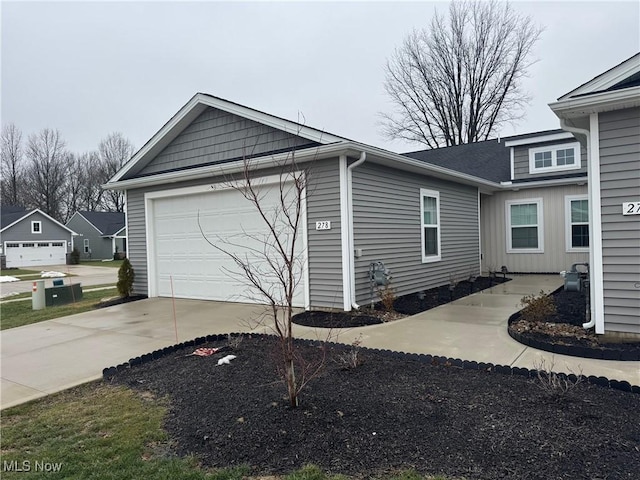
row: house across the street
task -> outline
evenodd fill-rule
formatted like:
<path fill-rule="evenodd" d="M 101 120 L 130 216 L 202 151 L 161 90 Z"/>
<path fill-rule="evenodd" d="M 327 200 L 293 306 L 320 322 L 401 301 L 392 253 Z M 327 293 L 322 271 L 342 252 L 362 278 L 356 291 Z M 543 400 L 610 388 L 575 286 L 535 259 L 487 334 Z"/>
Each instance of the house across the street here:
<path fill-rule="evenodd" d="M 89 258 L 97 260 L 106 259 L 113 259 L 115 254 L 126 254 L 126 237 L 125 214 L 121 212 L 77 211 L 67 223 L 67 227 L 78 233 L 73 245 L 78 249 L 82 258 Z"/>
<path fill-rule="evenodd" d="M 370 302 L 370 269 L 380 261 L 388 269 L 397 295 L 410 294 L 506 266 L 509 272 L 535 273 L 567 271 L 574 263 L 590 263 L 592 318 L 597 333 L 640 335 L 640 58 L 640 53 L 576 89 L 550 106 L 562 121 L 562 128 L 441 149 L 398 154 L 341 137 L 200 92 L 181 108 L 108 183 L 108 187 L 126 192 L 128 254 L 136 273 L 134 288 L 140 294 L 229 301 L 251 301 L 236 276 L 238 266 L 227 256 L 211 246 L 207 239 L 238 252 L 255 247 L 266 226 L 254 207 L 229 182 L 242 175 L 248 158 L 265 207 L 279 203 L 279 166 L 291 159 L 293 150 L 297 166 L 310 169 L 309 184 L 303 203 L 305 221 L 299 228 L 301 260 L 295 302 L 299 307 L 351 309 Z"/>
<path fill-rule="evenodd" d="M 3 268 L 25 267 L 25 268 L 49 265 L 58 265 L 66 263 L 66 254 L 71 251 L 72 240 L 75 232 L 38 209 L 28 210 L 22 207 L 12 206 L 2 206 L 0 216 L 0 245 L 2 249 L 2 260 Z"/>

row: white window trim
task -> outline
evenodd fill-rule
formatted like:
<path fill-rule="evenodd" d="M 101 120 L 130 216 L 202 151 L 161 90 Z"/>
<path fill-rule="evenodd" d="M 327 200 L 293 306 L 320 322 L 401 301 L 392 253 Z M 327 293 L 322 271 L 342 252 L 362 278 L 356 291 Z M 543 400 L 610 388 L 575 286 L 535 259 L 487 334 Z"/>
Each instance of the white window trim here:
<path fill-rule="evenodd" d="M 34 234 L 41 234 L 42 232 L 42 221 L 31 221 L 31 233 Z M 37 224 L 39 228 L 39 229 L 37 232 L 35 229 L 35 225 Z"/>
<path fill-rule="evenodd" d="M 90 243 L 89 239 L 85 238 L 84 240 L 83 238 L 83 253 L 90 253 Z"/>
<path fill-rule="evenodd" d="M 588 200 L 588 194 L 582 195 L 569 195 L 565 196 L 565 228 L 566 250 L 567 253 L 589 252 L 590 248 L 588 247 L 572 247 L 572 232 L 571 228 L 572 224 L 571 219 L 571 202 L 577 200 Z M 589 226 L 589 236 L 591 237 L 591 232 L 590 222 L 586 222 Z M 589 239 L 589 243 L 591 243 L 591 238 Z"/>
<path fill-rule="evenodd" d="M 440 195 L 438 191 L 420 188 L 420 219 L 421 241 L 421 247 L 422 263 L 429 263 L 441 261 L 442 257 L 441 232 L 440 205 Z M 437 205 L 436 212 L 437 226 L 436 224 L 437 232 L 437 240 L 438 254 L 426 256 L 424 249 L 424 226 L 425 228 L 424 219 L 424 204 L 423 200 L 425 196 L 436 198 Z"/>
<path fill-rule="evenodd" d="M 560 144 L 534 148 L 529 149 L 529 173 L 531 174 L 562 171 L 577 170 L 581 168 L 581 151 L 579 142 L 574 142 L 572 143 Z M 567 165 L 557 166 L 557 151 L 562 150 L 569 149 L 574 148 L 574 156 L 575 162 L 571 165 Z M 552 154 L 552 166 L 546 167 L 536 168 L 535 163 L 535 153 L 550 151 Z"/>
<path fill-rule="evenodd" d="M 506 237 L 507 253 L 512 253 L 517 254 L 521 253 L 525 254 L 532 253 L 544 253 L 544 226 L 543 203 L 543 198 L 531 198 L 529 199 L 506 200 L 505 205 Z M 521 205 L 523 204 L 537 204 L 537 214 L 538 244 L 538 248 L 512 248 L 511 205 Z"/>

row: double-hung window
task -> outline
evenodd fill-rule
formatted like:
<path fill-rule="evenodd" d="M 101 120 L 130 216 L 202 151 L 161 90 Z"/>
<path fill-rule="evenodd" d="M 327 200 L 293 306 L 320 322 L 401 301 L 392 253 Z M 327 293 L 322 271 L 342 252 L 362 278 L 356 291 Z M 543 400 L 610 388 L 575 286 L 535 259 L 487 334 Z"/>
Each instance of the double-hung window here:
<path fill-rule="evenodd" d="M 507 243 L 507 253 L 544 253 L 543 210 L 543 202 L 541 198 L 536 199 L 514 200 L 506 202 Z"/>
<path fill-rule="evenodd" d="M 440 201 L 439 192 L 426 189 L 420 189 L 421 217 L 422 263 L 438 261 L 441 260 L 440 235 Z"/>
<path fill-rule="evenodd" d="M 589 251 L 589 223 L 588 200 L 586 195 L 580 195 L 578 196 L 565 196 L 566 241 L 566 248 L 567 252 Z"/>
<path fill-rule="evenodd" d="M 41 221 L 32 221 L 31 224 L 31 233 L 34 234 L 38 234 L 42 233 L 42 225 Z"/>
<path fill-rule="evenodd" d="M 90 254 L 90 243 L 89 239 L 84 239 L 83 244 L 84 249 L 84 253 L 88 254 L 89 252 Z"/>
<path fill-rule="evenodd" d="M 581 169 L 580 146 L 578 142 L 559 145 L 531 148 L 529 151 L 529 174 L 578 169 Z"/>

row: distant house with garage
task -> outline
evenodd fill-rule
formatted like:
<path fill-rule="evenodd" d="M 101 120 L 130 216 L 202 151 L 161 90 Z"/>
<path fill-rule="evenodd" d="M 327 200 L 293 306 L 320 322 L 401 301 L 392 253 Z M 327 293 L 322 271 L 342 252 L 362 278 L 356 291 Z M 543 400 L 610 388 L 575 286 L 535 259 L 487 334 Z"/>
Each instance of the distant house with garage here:
<path fill-rule="evenodd" d="M 598 285 L 597 257 L 613 258 L 613 249 L 595 254 L 607 238 L 624 248 L 627 271 L 608 278 L 612 296 L 623 283 L 626 294 L 606 312 L 595 310 L 596 332 L 640 334 L 638 261 L 640 254 L 635 220 L 617 211 L 611 221 L 625 233 L 604 232 L 596 219 L 602 216 L 593 190 L 595 146 L 564 122 L 563 128 L 435 150 L 397 154 L 290 121 L 200 92 L 175 114 L 109 182 L 108 187 L 125 192 L 127 205 L 128 255 L 136 271 L 135 292 L 141 294 L 230 301 L 250 301 L 236 275 L 238 269 L 230 259 L 207 243 L 204 235 L 237 249 L 255 248 L 250 239 L 263 234 L 265 226 L 256 211 L 228 181 L 244 173 L 245 161 L 250 160 L 252 175 L 261 186 L 266 207 L 278 202 L 279 165 L 290 160 L 292 150 L 299 168 L 310 167 L 309 187 L 303 203 L 305 221 L 300 227 L 300 280 L 295 298 L 296 305 L 307 308 L 329 307 L 350 310 L 370 301 L 370 265 L 380 261 L 389 269 L 396 295 L 410 294 L 505 266 L 511 272 L 555 273 L 589 261 L 596 294 L 606 298 L 607 289 Z M 618 66 L 626 72 L 611 80 L 609 96 L 621 100 L 600 119 L 612 117 L 606 145 L 599 143 L 600 152 L 622 151 L 624 166 L 620 185 L 610 184 L 613 191 L 624 193 L 631 203 L 638 176 L 638 55 Z M 579 101 L 570 93 L 559 101 L 560 106 L 582 104 L 593 93 L 580 86 Z"/>
<path fill-rule="evenodd" d="M 3 267 L 10 268 L 18 267 L 25 268 L 66 264 L 66 254 L 71 251 L 71 246 L 75 232 L 38 209 L 28 210 L 22 207 L 12 206 L 2 206 L 0 210 L 0 244 L 2 248 L 2 257 Z"/>
<path fill-rule="evenodd" d="M 123 257 L 126 252 L 126 236 L 125 214 L 121 212 L 77 211 L 65 225 L 79 234 L 74 241 L 75 248 L 80 252 L 81 258 L 102 259 L 113 259 L 116 254 Z"/>

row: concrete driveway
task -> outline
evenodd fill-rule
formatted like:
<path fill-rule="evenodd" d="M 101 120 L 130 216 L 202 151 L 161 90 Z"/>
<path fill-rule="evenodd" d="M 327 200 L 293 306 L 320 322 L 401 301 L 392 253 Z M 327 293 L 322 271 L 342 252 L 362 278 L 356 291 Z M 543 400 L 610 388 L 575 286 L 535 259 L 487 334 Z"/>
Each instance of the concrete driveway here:
<path fill-rule="evenodd" d="M 83 287 L 112 283 L 115 285 L 117 281 L 118 269 L 113 267 L 107 267 L 80 265 L 53 265 L 49 266 L 42 266 L 31 268 L 31 270 L 42 271 L 55 271 L 74 275 L 74 277 L 64 277 L 65 285 L 69 282 L 74 283 L 81 283 Z M 8 282 L 0 284 L 0 297 L 5 297 L 9 296 L 13 293 L 22 293 L 31 291 L 33 278 L 17 282 Z M 45 279 L 45 288 L 53 287 L 53 278 Z"/>
<path fill-rule="evenodd" d="M 134 357 L 174 344 L 209 334 L 239 332 L 268 332 L 266 327 L 256 327 L 256 321 L 265 310 L 260 306 L 232 303 L 189 300 L 175 300 L 175 325 L 172 299 L 154 298 L 7 330 L 0 332 L 1 358 L 1 387 L 0 408 L 5 408 L 92 380 L 100 378 L 103 368 L 123 363 Z M 361 334 L 363 346 L 444 356 L 518 367 L 534 368 L 539 359 L 555 362 L 555 371 L 573 372 L 624 380 L 640 385 L 640 362 L 609 361 L 572 357 L 539 351 L 516 342 L 506 332 L 507 319 L 514 311 L 523 295 L 555 290 L 563 282 L 560 276 L 516 276 L 512 281 L 414 316 L 381 325 L 331 331 L 295 325 L 294 334 L 300 338 L 327 339 L 349 344 Z"/>

